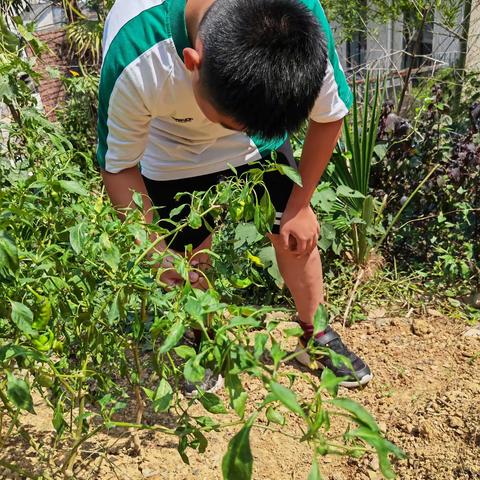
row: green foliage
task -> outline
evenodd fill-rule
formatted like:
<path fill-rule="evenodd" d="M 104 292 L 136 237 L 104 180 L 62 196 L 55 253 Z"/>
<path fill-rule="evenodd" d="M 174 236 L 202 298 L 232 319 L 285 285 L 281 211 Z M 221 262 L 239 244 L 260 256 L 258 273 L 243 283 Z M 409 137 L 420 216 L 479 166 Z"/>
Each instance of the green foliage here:
<path fill-rule="evenodd" d="M 450 294 L 467 293 L 471 285 L 478 282 L 480 264 L 477 238 L 479 234 L 478 212 L 480 208 L 480 199 L 478 185 L 479 178 L 480 138 L 476 132 L 469 113 L 471 106 L 480 100 L 480 84 L 476 76 L 467 77 L 464 88 L 468 95 L 459 105 L 457 112 L 450 107 L 455 90 L 454 72 L 447 70 L 431 81 L 427 89 L 420 90 L 418 95 L 424 98 L 415 115 L 413 129 L 406 138 L 391 138 L 385 158 L 374 166 L 373 186 L 377 195 L 388 195 L 390 201 L 385 210 L 387 217 L 392 217 L 394 213 L 406 200 L 411 189 L 435 169 L 416 199 L 406 206 L 395 234 L 390 236 L 386 246 L 389 254 L 397 259 L 400 268 L 408 270 L 425 267 L 437 281 L 441 290 Z"/>
<path fill-rule="evenodd" d="M 217 419 L 227 412 L 237 414 L 239 430 L 230 443 L 222 464 L 225 478 L 251 478 L 253 457 L 248 439 L 252 428 L 264 428 L 256 417 L 244 418 L 249 395 L 241 383 L 251 379 L 264 385 L 264 397 L 258 400 L 257 415 L 265 415 L 280 433 L 287 420 L 279 411 L 280 405 L 303 422 L 304 439 L 318 454 L 330 445 L 330 408 L 336 412 L 344 406 L 324 404 L 324 398 L 337 392 L 332 378 L 317 379 L 297 374 L 310 384 L 313 398 L 300 398 L 295 392 L 295 378 L 289 378 L 288 388 L 281 363 L 290 355 L 278 341 L 278 322 L 270 322 L 262 333 L 262 316 L 272 308 L 237 306 L 221 293 L 233 291 L 243 283 L 263 283 L 264 273 L 273 266 L 273 257 L 249 250 L 272 227 L 274 211 L 262 181 L 264 172 L 278 168 L 274 163 L 229 180 L 205 192 L 182 197 L 194 213 L 181 223 L 169 219 L 170 229 L 143 224 L 139 208 L 132 208 L 121 223 L 103 192 L 89 152 L 77 150 L 61 125 L 48 123 L 33 107 L 19 108 L 19 120 L 7 128 L 8 142 L 0 152 L 0 386 L 2 411 L 13 421 L 12 433 L 21 427 L 20 410 L 32 411 L 32 392 L 41 397 L 51 409 L 51 419 L 58 439 L 72 447 L 60 468 L 39 459 L 46 475 L 55 476 L 72 471 L 78 446 L 102 429 L 152 428 L 142 422 L 143 401 L 155 413 L 174 415 L 176 424 L 171 428 L 157 422 L 155 429 L 177 438 L 179 455 L 188 463 L 189 448 L 204 453 L 208 443 L 205 432 L 223 427 Z M 153 253 L 152 233 L 168 242 L 172 234 L 188 225 L 208 221 L 212 228 L 226 216 L 227 228 L 233 228 L 230 254 L 210 252 L 212 257 L 235 267 L 219 272 L 205 292 L 192 288 L 188 274 L 192 267 L 184 257 L 174 257 L 173 265 L 185 280 L 185 284 L 165 292 L 160 278 L 163 253 Z M 228 400 L 224 402 L 214 394 L 200 392 L 197 399 L 188 401 L 179 393 L 182 382 L 202 380 L 208 367 L 224 373 Z M 182 343 L 185 332 L 194 328 L 203 331 L 203 341 L 198 351 Z M 349 455 L 353 446 L 366 452 L 363 439 L 349 439 L 346 447 L 332 446 L 332 452 Z M 127 398 L 133 398 L 137 408 L 133 419 L 120 421 L 117 414 L 128 415 Z M 326 322 L 325 311 L 319 311 L 316 321 L 318 329 Z M 202 417 L 192 411 L 197 401 L 206 412 Z M 275 360 L 271 366 L 262 361 L 264 354 Z M 249 265 L 241 276 L 236 264 Z"/>
<path fill-rule="evenodd" d="M 371 30 L 371 25 L 383 25 L 390 21 L 400 20 L 404 14 L 408 12 L 410 25 L 417 25 L 421 22 L 422 12 L 429 10 L 437 12 L 438 17 L 446 27 L 452 29 L 456 27 L 458 15 L 462 10 L 463 2 L 459 0 L 416 0 L 413 5 L 411 0 L 401 0 L 393 2 L 386 0 L 371 0 L 367 2 L 363 0 L 325 0 L 321 3 L 325 8 L 329 18 L 333 19 L 341 27 L 340 34 L 349 39 L 355 32 Z"/>
<path fill-rule="evenodd" d="M 224 479 L 229 479 L 250 480 L 252 477 L 253 458 L 250 445 L 249 437 L 254 417 L 251 417 L 238 433 L 235 435 L 229 443 L 227 452 L 224 457 L 222 463 L 222 471 Z"/>
<path fill-rule="evenodd" d="M 351 254 L 355 263 L 362 265 L 367 262 L 374 238 L 382 232 L 381 217 L 383 205 L 370 194 L 370 175 L 372 164 L 374 160 L 378 127 L 380 118 L 382 98 L 380 80 L 376 81 L 372 98 L 370 91 L 369 74 L 365 81 L 364 97 L 361 112 L 357 103 L 358 97 L 358 88 L 355 81 L 353 85 L 353 94 L 354 98 L 351 119 L 345 119 L 343 144 L 340 145 L 327 170 L 325 178 L 336 189 L 335 194 L 326 187 L 320 189 L 313 201 L 328 215 L 326 221 L 335 229 L 341 228 L 349 234 L 351 241 Z M 324 232 L 326 239 L 333 236 L 328 232 Z"/>
<path fill-rule="evenodd" d="M 98 85 L 99 79 L 96 74 L 90 73 L 84 68 L 80 68 L 79 72 L 75 71 L 71 71 L 69 76 L 62 78 L 66 90 L 67 98 L 65 103 L 61 109 L 57 112 L 57 117 L 61 123 L 65 133 L 75 148 L 80 152 L 93 152 L 96 145 L 96 129 Z"/>

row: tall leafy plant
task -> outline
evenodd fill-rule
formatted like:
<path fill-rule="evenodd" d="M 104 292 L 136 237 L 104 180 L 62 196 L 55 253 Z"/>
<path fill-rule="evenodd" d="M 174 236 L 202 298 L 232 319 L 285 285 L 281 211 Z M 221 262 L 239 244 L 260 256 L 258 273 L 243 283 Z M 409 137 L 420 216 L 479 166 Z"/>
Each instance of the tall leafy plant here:
<path fill-rule="evenodd" d="M 351 211 L 353 220 L 350 224 L 350 235 L 352 242 L 352 255 L 354 262 L 361 265 L 367 262 L 372 245 L 370 234 L 380 218 L 382 206 L 370 193 L 369 189 L 371 168 L 374 160 L 377 134 L 384 95 L 378 77 L 375 82 L 373 92 L 370 91 L 370 77 L 367 73 L 364 91 L 362 107 L 358 105 L 359 94 L 357 82 L 353 81 L 353 106 L 351 116 L 345 119 L 343 137 L 333 157 L 331 165 L 326 175 L 331 184 L 337 187 L 337 194 Z"/>

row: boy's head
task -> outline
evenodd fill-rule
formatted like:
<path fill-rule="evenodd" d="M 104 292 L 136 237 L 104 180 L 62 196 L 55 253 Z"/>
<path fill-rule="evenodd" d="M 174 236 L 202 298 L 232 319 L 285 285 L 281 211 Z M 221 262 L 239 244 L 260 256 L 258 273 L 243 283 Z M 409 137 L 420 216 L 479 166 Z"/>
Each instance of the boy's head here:
<path fill-rule="evenodd" d="M 203 112 L 210 120 L 230 128 L 266 138 L 279 137 L 296 130 L 307 117 L 320 91 L 327 67 L 327 53 L 324 39 L 319 25 L 312 12 L 298 0 L 217 0 L 209 8 L 201 20 L 194 50 L 185 49 L 185 64 L 193 73 L 193 88 L 198 103 Z"/>

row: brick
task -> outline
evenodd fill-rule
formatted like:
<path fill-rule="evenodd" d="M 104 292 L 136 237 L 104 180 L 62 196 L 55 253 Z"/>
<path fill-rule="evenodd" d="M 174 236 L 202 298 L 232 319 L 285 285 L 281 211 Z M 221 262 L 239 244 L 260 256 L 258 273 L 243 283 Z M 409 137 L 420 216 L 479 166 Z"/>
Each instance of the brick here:
<path fill-rule="evenodd" d="M 56 68 L 65 74 L 69 71 L 70 67 L 67 57 L 66 52 L 68 48 L 66 41 L 65 31 L 61 29 L 44 32 L 37 32 L 36 36 L 48 46 L 50 50 L 45 52 L 35 65 L 35 71 L 41 75 L 38 88 L 41 100 L 48 117 L 51 120 L 55 120 L 55 108 L 65 100 L 65 91 L 60 80 L 50 78 L 47 72 L 47 67 Z M 34 56 L 33 52 L 28 49 L 26 53 L 30 56 Z"/>

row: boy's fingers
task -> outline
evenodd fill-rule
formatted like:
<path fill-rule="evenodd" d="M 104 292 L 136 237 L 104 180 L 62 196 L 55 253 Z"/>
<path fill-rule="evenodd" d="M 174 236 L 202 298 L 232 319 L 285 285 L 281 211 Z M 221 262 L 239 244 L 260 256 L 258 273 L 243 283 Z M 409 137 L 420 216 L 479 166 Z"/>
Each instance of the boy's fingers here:
<path fill-rule="evenodd" d="M 304 254 L 307 248 L 307 241 L 303 239 L 296 239 L 296 244 L 297 244 L 295 252 L 300 255 Z"/>
<path fill-rule="evenodd" d="M 280 231 L 280 236 L 281 246 L 286 250 L 290 249 L 290 233 L 287 231 L 282 231 L 281 233 Z"/>

